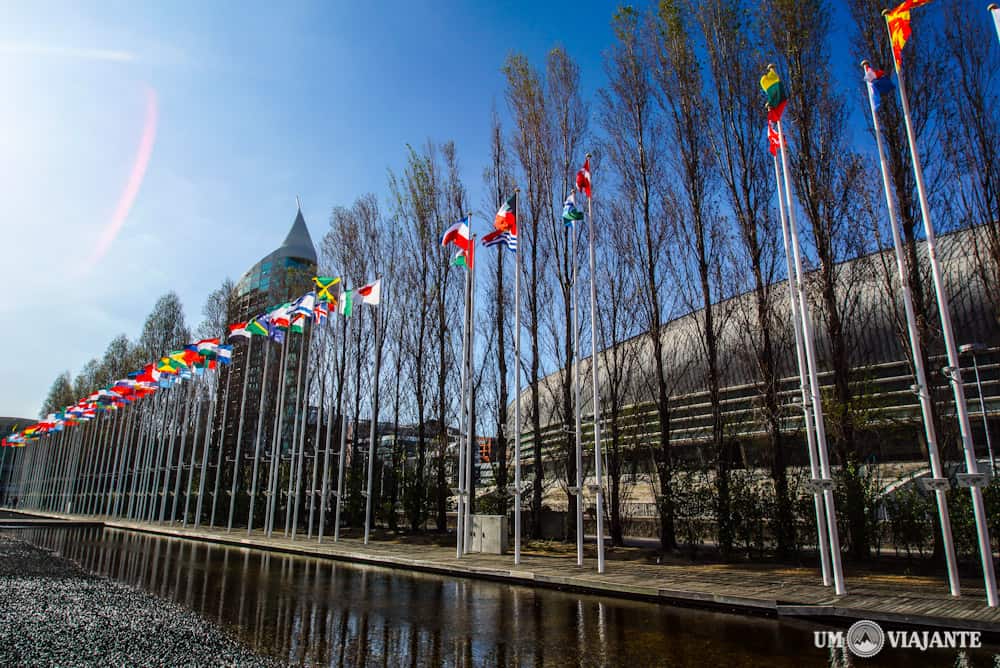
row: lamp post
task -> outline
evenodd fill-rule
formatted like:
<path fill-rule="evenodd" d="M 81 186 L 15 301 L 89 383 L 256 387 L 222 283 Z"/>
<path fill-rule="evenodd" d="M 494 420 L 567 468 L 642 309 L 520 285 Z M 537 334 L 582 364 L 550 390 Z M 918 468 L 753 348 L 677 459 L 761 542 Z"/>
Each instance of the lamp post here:
<path fill-rule="evenodd" d="M 976 343 L 963 344 L 959 349 L 960 353 L 971 353 L 980 407 L 984 426 L 984 430 L 990 465 L 990 471 L 991 477 L 995 477 L 996 472 L 995 467 L 995 463 L 989 427 L 983 392 L 980 373 L 978 367 L 977 353 L 986 351 L 987 347 L 984 344 Z"/>

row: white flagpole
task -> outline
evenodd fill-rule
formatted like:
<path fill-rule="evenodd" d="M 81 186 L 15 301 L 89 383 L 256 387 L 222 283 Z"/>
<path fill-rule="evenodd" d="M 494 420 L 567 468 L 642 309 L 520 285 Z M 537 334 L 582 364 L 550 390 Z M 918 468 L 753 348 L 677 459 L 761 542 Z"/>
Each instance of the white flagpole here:
<path fill-rule="evenodd" d="M 774 155 L 774 165 L 780 218 L 786 261 L 787 282 L 796 348 L 804 426 L 806 433 L 811 479 L 819 479 L 819 473 L 815 435 L 815 424 L 809 398 L 807 371 L 801 321 L 795 287 L 794 273 L 781 176 L 777 155 Z M 824 503 L 821 490 L 814 488 L 813 493 L 817 532 L 817 542 L 820 552 L 822 577 L 824 586 L 829 586 L 833 584 L 830 560 L 830 548 L 828 539 Z"/>
<path fill-rule="evenodd" d="M 218 385 L 212 391 L 212 395 L 206 420 L 201 467 L 201 472 L 199 478 L 198 496 L 193 523 L 195 529 L 199 528 L 201 520 L 207 473 L 208 473 L 209 452 L 212 440 L 212 436 L 218 391 Z M 208 524 L 211 525 L 211 519 Z"/>
<path fill-rule="evenodd" d="M 258 404 L 258 411 L 255 441 L 255 450 L 252 471 L 251 487 L 249 501 L 247 536 L 252 534 L 255 500 L 258 483 L 258 474 L 261 446 L 264 412 L 266 396 L 267 374 L 271 347 L 265 338 L 265 356 L 261 376 L 261 392 Z M 250 367 L 249 348 L 247 362 L 244 368 L 244 373 L 248 375 Z M 231 504 L 230 520 L 230 529 L 231 525 L 232 508 Z M 231 500 L 232 505 L 235 500 L 235 494 Z M 245 387 L 247 379 L 245 375 L 244 382 Z M 237 456 L 237 466 L 239 465 Z"/>
<path fill-rule="evenodd" d="M 520 407 L 521 393 L 521 373 L 520 366 L 521 362 L 520 345 L 520 293 L 522 245 L 519 233 L 515 255 L 515 311 L 514 316 L 515 366 L 514 439 L 515 448 L 514 531 L 514 563 L 518 566 L 521 562 L 521 433 L 521 411 Z M 519 189 L 515 189 L 515 222 L 519 216 L 518 197 Z"/>
<path fill-rule="evenodd" d="M 460 390 L 461 402 L 459 414 L 459 431 L 460 435 L 457 445 L 458 457 L 456 499 L 456 558 L 460 558 L 466 552 L 465 541 L 464 514 L 464 496 L 466 491 L 465 474 L 465 451 L 463 439 L 468 418 L 467 410 L 468 406 L 467 397 L 468 378 L 469 322 L 471 283 L 471 275 L 468 271 L 465 276 L 465 292 L 463 308 L 463 336 L 462 363 L 460 373 Z"/>
<path fill-rule="evenodd" d="M 575 464 L 576 470 L 575 485 L 570 492 L 576 496 L 576 521 L 577 565 L 582 567 L 584 559 L 584 546 L 583 477 L 583 442 L 581 409 L 582 403 L 581 392 L 579 336 L 579 313 L 577 284 L 579 264 L 577 260 L 577 248 L 578 238 L 577 221 L 573 220 L 571 230 L 571 255 L 573 264 L 572 283 L 572 317 L 573 339 L 574 428 L 575 438 Z"/>
<path fill-rule="evenodd" d="M 843 574 L 832 482 L 817 368 L 815 345 L 810 314 L 804 286 L 801 254 L 790 181 L 786 143 L 784 139 L 781 123 L 779 119 L 776 124 L 778 133 L 784 176 L 785 193 L 788 206 L 788 219 L 795 269 L 795 278 L 799 303 L 810 388 L 810 396 L 815 424 L 826 514 L 835 591 L 838 596 L 847 594 Z"/>
<path fill-rule="evenodd" d="M 241 448 L 245 413 L 246 393 L 248 384 L 253 337 L 251 336 L 247 343 L 247 347 L 244 354 L 243 375 L 243 384 L 240 408 L 240 414 L 237 428 L 230 496 L 230 503 L 227 526 L 227 532 L 231 532 L 232 528 L 239 474 L 241 466 Z"/>
<path fill-rule="evenodd" d="M 592 211 L 592 198 L 588 195 L 588 211 L 590 282 L 592 355 L 591 363 L 593 394 L 593 422 L 595 457 L 595 472 L 596 482 L 592 490 L 596 492 L 596 516 L 598 573 L 605 573 L 605 556 L 603 514 L 603 457 L 601 441 L 601 421 L 598 348 L 597 343 L 596 306 L 596 249 L 595 230 Z M 592 156 L 588 152 L 587 160 Z"/>
<path fill-rule="evenodd" d="M 344 386 L 341 393 L 340 409 L 341 425 L 337 488 L 335 514 L 334 542 L 339 541 L 340 525 L 340 520 L 344 482 L 344 474 L 346 450 L 347 422 L 345 408 L 351 404 L 348 395 L 348 390 L 350 386 L 350 374 L 347 369 L 348 358 L 347 353 L 347 344 L 349 340 L 350 324 L 350 318 L 345 315 L 345 324 L 343 350 L 343 360 Z"/>
<path fill-rule="evenodd" d="M 935 288 L 949 366 L 948 375 L 953 389 L 968 474 L 975 476 L 979 474 L 961 373 L 961 367 L 951 320 L 948 298 L 936 251 L 935 234 L 931 218 L 919 155 L 917 150 L 903 74 L 900 64 L 895 62 L 898 85 L 922 217 L 925 231 L 927 252 Z M 992 546 L 989 535 L 982 491 L 979 481 L 974 481 L 970 489 L 978 537 L 988 605 L 994 607 L 998 606 L 996 581 L 992 554 Z"/>
<path fill-rule="evenodd" d="M 225 432 L 228 415 L 228 408 L 232 377 L 231 358 L 230 363 L 227 367 L 227 378 L 226 387 L 223 398 L 223 411 L 219 428 L 218 450 L 216 460 L 216 469 L 212 500 L 210 519 L 208 523 L 209 526 L 215 526 L 218 497 L 221 480 L 221 473 L 224 460 L 224 454 Z"/>
<path fill-rule="evenodd" d="M 463 523 L 464 537 L 464 551 L 468 553 L 471 546 L 471 533 L 472 529 L 471 510 L 473 496 L 472 491 L 475 485 L 474 470 L 475 461 L 474 452 L 475 439 L 473 418 L 474 412 L 474 389 L 473 371 L 475 328 L 475 294 L 476 286 L 475 263 L 475 253 L 476 235 L 471 236 L 471 262 L 469 268 L 469 280 L 470 284 L 467 364 L 468 368 L 467 375 L 468 380 L 466 422 L 468 432 L 465 462 L 466 467 L 465 478 L 464 517 Z M 468 214 L 471 227 L 472 212 Z"/>
<path fill-rule="evenodd" d="M 998 39 L 1000 39 L 1000 6 L 997 5 L 997 3 L 991 3 L 987 8 L 993 18 L 998 36 Z"/>
<path fill-rule="evenodd" d="M 319 463 L 319 451 L 321 440 L 321 430 L 325 399 L 325 377 L 316 369 L 320 384 L 320 396 L 317 411 L 317 422 L 314 437 L 313 460 L 311 481 L 311 485 L 309 491 L 309 512 L 308 521 L 307 540 L 311 539 L 313 529 L 315 514 L 317 479 Z"/>
<path fill-rule="evenodd" d="M 374 460 L 376 455 L 375 441 L 377 434 L 377 430 L 379 403 L 379 393 L 380 385 L 379 381 L 381 357 L 379 348 L 382 329 L 380 322 L 378 307 L 372 305 L 373 326 L 375 330 L 374 369 L 373 383 L 372 406 L 370 413 L 370 423 L 366 489 L 366 508 L 364 537 L 363 544 L 368 545 L 371 526 Z"/>
<path fill-rule="evenodd" d="M 939 517 L 943 539 L 949 583 L 952 596 L 960 596 L 960 586 L 946 494 L 948 483 L 943 474 L 933 417 L 933 409 L 921 351 L 920 333 L 917 327 L 910 286 L 903 253 L 903 245 L 897 217 L 896 204 L 885 162 L 885 149 L 872 88 L 869 84 L 867 89 L 880 162 L 880 167 L 893 239 L 896 262 L 902 294 L 917 385 L 916 390 L 921 408 Z M 866 72 L 869 66 L 868 61 L 862 61 L 862 67 Z"/>

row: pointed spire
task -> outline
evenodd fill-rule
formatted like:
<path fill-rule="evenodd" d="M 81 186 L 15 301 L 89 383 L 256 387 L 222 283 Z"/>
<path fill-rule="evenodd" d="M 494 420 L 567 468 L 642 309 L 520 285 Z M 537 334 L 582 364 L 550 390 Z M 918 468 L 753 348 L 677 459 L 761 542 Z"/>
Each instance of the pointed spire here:
<path fill-rule="evenodd" d="M 317 262 L 317 254 L 307 226 L 299 206 L 292 226 L 282 244 L 276 252 L 283 256 L 307 259 L 315 263 Z"/>

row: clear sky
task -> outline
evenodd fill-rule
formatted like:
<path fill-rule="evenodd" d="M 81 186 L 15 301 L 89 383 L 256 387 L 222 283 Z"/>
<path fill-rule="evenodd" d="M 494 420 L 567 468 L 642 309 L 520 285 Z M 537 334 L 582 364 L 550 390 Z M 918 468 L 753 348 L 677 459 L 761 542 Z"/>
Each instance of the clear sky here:
<path fill-rule="evenodd" d="M 293 219 L 297 194 L 315 241 L 324 234 L 330 208 L 369 191 L 385 195 L 387 170 L 401 168 L 407 143 L 455 139 L 473 206 L 481 204 L 481 172 L 487 158 L 489 117 L 493 106 L 504 110 L 502 64 L 510 50 L 523 51 L 537 65 L 551 46 L 561 42 L 582 67 L 584 92 L 588 99 L 604 82 L 602 53 L 613 39 L 609 24 L 615 2 L 474 2 L 409 0 L 397 2 L 234 3 L 230 2 L 7 2 L 0 6 L 0 220 L 5 260 L 0 305 L 4 343 L 0 357 L 0 415 L 35 416 L 52 380 L 65 369 L 74 373 L 120 332 L 134 339 L 156 298 L 170 289 L 179 292 L 191 325 L 198 323 L 205 296 L 227 276 L 235 278 L 282 241 Z M 844 46 L 844 69 L 852 67 Z"/>

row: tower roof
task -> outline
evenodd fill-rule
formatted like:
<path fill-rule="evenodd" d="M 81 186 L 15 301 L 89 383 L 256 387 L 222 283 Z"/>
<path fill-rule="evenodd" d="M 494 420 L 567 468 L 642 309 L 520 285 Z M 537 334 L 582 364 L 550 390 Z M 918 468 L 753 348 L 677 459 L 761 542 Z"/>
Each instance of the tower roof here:
<path fill-rule="evenodd" d="M 299 209 L 290 230 L 280 247 L 276 250 L 275 255 L 282 257 L 291 257 L 307 259 L 315 264 L 317 260 L 316 250 L 302 214 L 301 209 Z"/>

